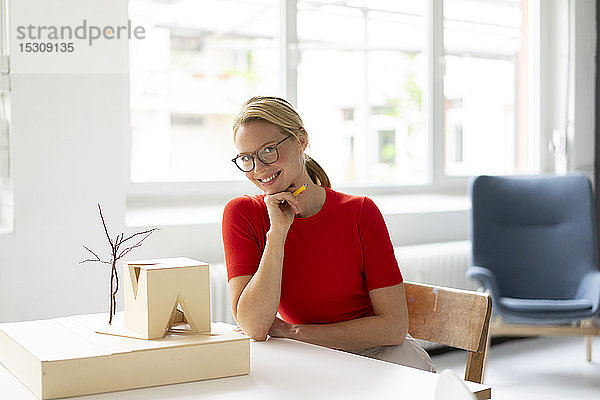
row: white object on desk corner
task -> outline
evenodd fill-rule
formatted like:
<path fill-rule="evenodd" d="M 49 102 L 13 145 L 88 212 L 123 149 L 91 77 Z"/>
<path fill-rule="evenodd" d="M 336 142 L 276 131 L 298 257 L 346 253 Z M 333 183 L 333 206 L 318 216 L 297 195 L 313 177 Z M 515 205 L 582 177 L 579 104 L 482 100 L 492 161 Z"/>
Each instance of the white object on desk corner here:
<path fill-rule="evenodd" d="M 456 374 L 453 370 L 445 369 L 440 375 L 436 386 L 434 400 L 475 400 L 476 398 L 466 385 L 464 381 L 459 377 Z"/>

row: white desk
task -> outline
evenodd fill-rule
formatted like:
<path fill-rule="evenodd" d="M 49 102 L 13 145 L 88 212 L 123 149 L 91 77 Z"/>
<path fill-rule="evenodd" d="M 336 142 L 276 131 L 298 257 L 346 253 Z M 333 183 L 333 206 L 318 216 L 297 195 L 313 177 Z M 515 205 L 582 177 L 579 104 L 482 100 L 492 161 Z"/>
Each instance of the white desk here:
<path fill-rule="evenodd" d="M 210 398 L 211 399 L 251 400 L 280 399 L 375 399 L 408 399 L 413 400 L 424 399 L 433 400 L 438 375 L 422 371 L 287 339 L 270 339 L 266 342 L 251 342 L 251 375 L 124 391 L 77 397 L 78 399 L 95 400 L 155 400 L 170 399 L 185 400 Z M 0 395 L 1 399 L 22 400 L 36 400 L 37 398 L 8 371 L 0 363 Z M 491 397 L 491 387 L 468 382 L 468 385 L 478 398 L 486 399 Z"/>

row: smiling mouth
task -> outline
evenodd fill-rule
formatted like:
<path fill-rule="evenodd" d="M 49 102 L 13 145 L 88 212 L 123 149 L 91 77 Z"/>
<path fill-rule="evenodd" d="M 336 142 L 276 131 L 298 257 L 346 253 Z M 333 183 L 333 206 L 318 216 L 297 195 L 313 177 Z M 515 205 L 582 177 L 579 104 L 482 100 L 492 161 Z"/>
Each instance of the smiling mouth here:
<path fill-rule="evenodd" d="M 257 178 L 257 180 L 263 183 L 267 183 L 271 181 L 280 175 L 281 171 L 278 171 L 278 172 L 274 174 L 271 176 L 265 178 L 259 179 L 261 178 Z"/>

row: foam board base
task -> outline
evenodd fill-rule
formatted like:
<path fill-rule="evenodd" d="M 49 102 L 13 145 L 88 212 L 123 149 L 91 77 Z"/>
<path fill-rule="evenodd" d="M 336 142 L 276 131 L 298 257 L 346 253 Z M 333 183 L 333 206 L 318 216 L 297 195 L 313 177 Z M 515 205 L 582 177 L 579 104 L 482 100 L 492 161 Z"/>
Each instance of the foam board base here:
<path fill-rule="evenodd" d="M 96 332 L 106 330 L 108 317 L 107 313 L 101 313 L 32 321 L 0 323 L 0 362 L 40 399 L 50 399 L 178 383 L 248 374 L 250 370 L 250 338 L 234 331 L 231 325 L 214 322 L 211 326 L 211 333 L 205 334 L 179 332 L 167 334 L 163 339 L 147 340 Z M 117 313 L 113 319 L 112 330 L 122 330 L 124 325 L 123 313 Z"/>

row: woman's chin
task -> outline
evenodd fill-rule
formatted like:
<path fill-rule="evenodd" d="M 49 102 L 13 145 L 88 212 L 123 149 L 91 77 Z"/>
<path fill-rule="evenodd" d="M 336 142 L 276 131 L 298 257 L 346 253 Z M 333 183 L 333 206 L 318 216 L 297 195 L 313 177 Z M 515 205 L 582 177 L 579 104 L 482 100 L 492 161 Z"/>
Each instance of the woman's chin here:
<path fill-rule="evenodd" d="M 268 195 L 270 195 L 282 192 L 284 190 L 282 189 L 281 189 L 273 187 L 268 187 L 270 188 L 263 188 L 263 192 Z"/>
<path fill-rule="evenodd" d="M 270 186 L 266 186 L 266 187 L 259 184 L 258 183 L 258 188 L 264 193 L 268 195 L 269 195 L 281 192 L 285 189 L 281 189 L 281 185 L 277 184 Z"/>
<path fill-rule="evenodd" d="M 293 183 L 294 182 L 285 182 L 280 175 L 272 185 L 264 185 L 259 182 L 254 182 L 257 187 L 264 193 L 268 195 L 279 193 L 288 190 Z"/>

